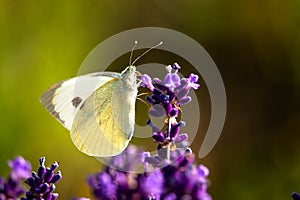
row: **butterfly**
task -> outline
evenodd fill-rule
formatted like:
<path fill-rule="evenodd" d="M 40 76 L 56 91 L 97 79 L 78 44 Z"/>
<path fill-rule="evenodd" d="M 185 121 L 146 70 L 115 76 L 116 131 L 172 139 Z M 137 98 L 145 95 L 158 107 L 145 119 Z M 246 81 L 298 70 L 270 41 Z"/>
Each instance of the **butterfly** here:
<path fill-rule="evenodd" d="M 40 101 L 49 112 L 66 128 L 70 131 L 70 135 L 73 142 L 78 149 L 87 155 L 100 157 L 117 155 L 123 151 L 127 146 L 133 134 L 135 119 L 135 102 L 138 90 L 138 85 L 136 79 L 136 66 L 129 66 L 120 73 L 112 72 L 101 72 L 89 74 L 77 77 L 57 83 L 52 86 L 40 96 Z"/>
<path fill-rule="evenodd" d="M 135 103 L 137 96 L 139 83 L 137 80 L 137 72 L 134 64 L 138 59 L 157 46 L 162 44 L 162 42 L 152 47 L 146 51 L 131 63 L 132 53 L 137 42 L 135 44 L 131 52 L 129 64 L 121 73 L 113 72 L 98 72 L 84 75 L 56 83 L 41 95 L 40 101 L 49 112 L 66 128 L 70 131 L 71 138 L 76 147 L 82 152 L 88 155 L 98 157 L 114 156 L 120 154 L 127 146 L 132 137 L 134 131 L 135 117 Z"/>

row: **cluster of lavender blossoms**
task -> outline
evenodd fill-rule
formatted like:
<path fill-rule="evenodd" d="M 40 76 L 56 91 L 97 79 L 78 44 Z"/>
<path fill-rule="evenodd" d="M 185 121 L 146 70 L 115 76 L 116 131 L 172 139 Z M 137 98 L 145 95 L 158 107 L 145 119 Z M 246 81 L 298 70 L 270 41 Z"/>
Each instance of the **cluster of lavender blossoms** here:
<path fill-rule="evenodd" d="M 182 199 L 187 200 L 191 199 L 204 200 L 211 200 L 211 196 L 207 192 L 209 170 L 203 165 L 195 165 L 195 156 L 192 151 L 188 146 L 188 135 L 184 133 L 180 133 L 180 127 L 184 126 L 185 122 L 181 121 L 177 122 L 177 118 L 181 111 L 181 105 L 189 103 L 192 97 L 188 96 L 190 89 L 199 89 L 198 79 L 197 75 L 192 74 L 187 78 L 180 78 L 177 73 L 180 68 L 177 63 L 171 66 L 167 66 L 167 73 L 163 81 L 156 78 L 152 79 L 145 73 L 141 78 L 142 83 L 141 86 L 149 89 L 149 94 L 146 98 L 153 108 L 148 111 L 150 115 L 156 117 L 161 117 L 165 116 L 165 128 L 160 128 L 156 126 L 149 120 L 147 124 L 152 128 L 152 137 L 157 146 L 156 154 L 151 156 L 149 152 L 139 152 L 137 147 L 131 145 L 121 154 L 112 158 L 106 167 L 105 170 L 89 177 L 87 182 L 91 188 L 94 195 L 97 199 L 118 199 L 122 200 L 129 199 L 136 200 L 140 199 L 149 200 L 171 200 Z M 137 160 L 144 167 L 143 173 L 135 173 L 136 162 L 133 158 L 133 155 L 138 155 Z"/>
<path fill-rule="evenodd" d="M 24 200 L 57 200 L 58 194 L 53 192 L 55 188 L 54 183 L 58 182 L 62 177 L 60 172 L 54 172 L 58 166 L 57 162 L 54 162 L 50 168 L 46 168 L 44 165 L 45 159 L 44 157 L 40 158 L 40 166 L 38 170 L 38 173 L 34 172 L 31 173 L 31 167 L 30 163 L 20 156 L 18 156 L 14 159 L 9 161 L 8 163 L 11 170 L 9 177 L 5 180 L 0 176 L 0 200 L 15 200 L 19 199 Z M 30 186 L 28 191 L 23 185 L 24 179 L 26 184 Z M 27 197 L 22 197 L 25 193 Z"/>
<path fill-rule="evenodd" d="M 55 162 L 50 166 L 52 167 L 45 167 L 45 157 L 41 157 L 39 161 L 40 165 L 37 172 L 32 172 L 32 176 L 26 179 L 25 183 L 30 186 L 30 188 L 28 192 L 26 192 L 26 198 L 22 198 L 21 200 L 56 200 L 58 196 L 58 193 L 53 193 L 53 192 L 55 188 L 55 183 L 56 183 L 60 180 L 61 180 L 62 176 L 60 171 L 54 172 L 58 168 L 58 164 L 59 163 Z"/>

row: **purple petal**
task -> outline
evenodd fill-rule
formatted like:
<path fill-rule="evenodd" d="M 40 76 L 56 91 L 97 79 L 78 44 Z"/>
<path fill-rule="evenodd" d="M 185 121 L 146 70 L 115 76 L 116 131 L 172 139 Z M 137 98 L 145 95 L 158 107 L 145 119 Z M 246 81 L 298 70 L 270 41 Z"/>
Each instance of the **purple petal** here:
<path fill-rule="evenodd" d="M 79 198 L 72 198 L 72 200 L 91 200 L 88 198 L 81 197 Z"/>
<path fill-rule="evenodd" d="M 189 88 L 198 89 L 200 86 L 201 85 L 195 82 L 197 82 L 199 77 L 197 76 L 199 75 L 191 74 L 190 75 L 188 79 L 188 86 Z"/>
<path fill-rule="evenodd" d="M 165 91 L 169 90 L 170 89 L 166 86 L 158 83 L 155 83 L 154 86 L 160 90 Z"/>
<path fill-rule="evenodd" d="M 52 170 L 48 168 L 45 174 L 45 178 L 44 176 L 45 182 L 50 182 L 54 175 L 54 171 L 52 171 Z"/>
<path fill-rule="evenodd" d="M 165 200 L 176 200 L 177 198 L 176 194 L 174 193 L 170 193 L 172 194 L 168 194 L 164 199 Z"/>
<path fill-rule="evenodd" d="M 148 85 L 146 84 L 152 83 L 152 81 L 151 77 L 147 74 L 143 74 L 141 77 L 141 81 L 145 84 Z"/>
<path fill-rule="evenodd" d="M 143 74 L 141 78 L 142 83 L 152 91 L 154 88 L 153 84 L 152 83 L 151 77 L 149 75 L 145 74 Z"/>
<path fill-rule="evenodd" d="M 180 134 L 176 136 L 175 141 L 177 143 L 182 143 L 180 142 L 184 141 L 188 139 L 188 135 L 185 133 L 181 134 Z"/>
<path fill-rule="evenodd" d="M 141 189 L 147 194 L 154 194 L 155 196 L 155 197 L 159 198 L 159 197 L 163 191 L 164 178 L 162 173 L 158 170 L 150 173 L 149 173 L 148 177 L 145 178 L 141 183 Z"/>
<path fill-rule="evenodd" d="M 150 115 L 154 117 L 162 117 L 163 115 L 155 110 L 150 110 L 148 111 L 149 115 Z"/>
<path fill-rule="evenodd" d="M 166 113 L 166 111 L 164 107 L 159 104 L 155 104 L 151 107 L 153 108 L 147 112 L 152 116 L 157 117 L 161 117 L 165 115 Z"/>
<path fill-rule="evenodd" d="M 155 103 L 154 102 L 154 101 L 151 97 L 147 95 L 146 97 L 146 101 L 147 101 L 151 104 Z"/>
<path fill-rule="evenodd" d="M 186 104 L 190 102 L 192 101 L 190 100 L 192 100 L 190 96 L 188 96 L 184 98 L 179 101 L 179 104 L 182 105 Z"/>
<path fill-rule="evenodd" d="M 38 175 L 40 178 L 44 178 L 46 171 L 46 167 L 44 166 L 40 166 L 38 169 Z"/>
<path fill-rule="evenodd" d="M 178 74 L 177 73 L 173 73 L 172 75 L 171 73 L 171 79 L 174 86 L 175 87 L 179 86 L 180 84 L 180 78 Z"/>
<path fill-rule="evenodd" d="M 181 90 L 187 87 L 188 83 L 188 80 L 185 78 L 181 80 L 180 83 L 176 88 L 177 91 Z"/>
<path fill-rule="evenodd" d="M 127 179 L 127 175 L 123 173 L 117 172 L 115 176 L 115 180 L 118 186 L 125 190 L 128 189 L 127 186 L 128 184 Z"/>
<path fill-rule="evenodd" d="M 196 75 L 192 73 L 192 74 L 189 75 L 189 82 L 194 83 L 196 83 L 197 82 L 199 77 L 197 76 L 199 75 Z"/>
<path fill-rule="evenodd" d="M 169 96 L 169 102 L 171 102 L 175 99 L 175 95 L 174 92 L 169 91 L 165 94 Z"/>
<path fill-rule="evenodd" d="M 170 115 L 170 113 L 173 107 L 171 103 L 165 103 L 164 106 L 165 111 L 167 115 Z"/>
<path fill-rule="evenodd" d="M 51 199 L 52 200 L 56 200 L 58 197 L 59 196 L 58 193 L 53 193 Z"/>
<path fill-rule="evenodd" d="M 176 124 L 171 127 L 170 136 L 172 139 L 176 138 L 177 134 L 179 133 L 180 129 L 181 126 L 185 126 L 185 122 L 181 121 L 180 122 Z"/>
<path fill-rule="evenodd" d="M 209 170 L 206 166 L 202 165 L 200 165 L 197 167 L 197 171 L 199 175 L 206 177 L 209 175 Z"/>
<path fill-rule="evenodd" d="M 98 174 L 97 179 L 101 182 L 99 183 L 106 184 L 110 184 L 112 180 L 110 175 L 106 173 L 102 172 Z"/>
<path fill-rule="evenodd" d="M 45 193 L 49 191 L 50 189 L 50 187 L 48 183 L 45 183 L 40 186 L 40 190 L 39 193 Z"/>
<path fill-rule="evenodd" d="M 35 187 L 36 185 L 35 179 L 32 177 L 30 177 L 24 182 L 31 187 Z"/>
<path fill-rule="evenodd" d="M 189 92 L 189 89 L 186 88 L 181 90 L 176 94 L 176 97 L 179 101 L 187 96 Z"/>
<path fill-rule="evenodd" d="M 60 171 L 58 171 L 53 177 L 51 180 L 51 183 L 55 183 L 62 179 L 62 175 Z"/>
<path fill-rule="evenodd" d="M 177 108 L 173 108 L 170 112 L 170 116 L 173 117 L 177 117 L 178 113 L 178 109 Z"/>
<path fill-rule="evenodd" d="M 23 157 L 19 156 L 18 155 L 15 159 L 8 161 L 8 165 L 11 167 L 12 171 L 12 176 L 14 176 L 16 178 L 28 178 L 31 174 L 31 167 L 30 163 L 26 161 Z"/>
<path fill-rule="evenodd" d="M 152 80 L 153 84 L 162 84 L 162 81 L 158 78 L 153 78 L 153 82 Z"/>
<path fill-rule="evenodd" d="M 58 167 L 59 166 L 57 162 L 55 161 L 51 166 L 50 170 L 51 169 L 53 171 L 57 169 Z"/>
<path fill-rule="evenodd" d="M 206 200 L 212 200 L 212 197 L 205 191 L 206 190 L 201 189 L 197 190 L 196 195 L 197 195 L 197 199 Z"/>
<path fill-rule="evenodd" d="M 156 142 L 164 142 L 165 140 L 164 136 L 163 136 L 162 132 L 157 132 L 159 133 L 154 133 L 152 137 Z"/>
<path fill-rule="evenodd" d="M 171 75 L 169 72 L 168 75 L 167 73 L 164 79 L 164 85 L 168 86 L 172 84 Z"/>
<path fill-rule="evenodd" d="M 173 126 L 172 127 L 170 133 L 170 137 L 173 138 L 175 138 L 179 132 L 180 130 L 180 126 L 181 125 L 177 124 Z"/>

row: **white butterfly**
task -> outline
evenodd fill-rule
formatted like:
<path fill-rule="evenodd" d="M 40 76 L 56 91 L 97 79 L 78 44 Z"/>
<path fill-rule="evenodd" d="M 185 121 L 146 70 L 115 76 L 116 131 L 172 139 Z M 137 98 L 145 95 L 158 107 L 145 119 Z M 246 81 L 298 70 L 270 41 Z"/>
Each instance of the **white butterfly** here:
<path fill-rule="evenodd" d="M 40 101 L 51 114 L 65 127 L 69 130 L 73 142 L 80 151 L 91 156 L 112 156 L 121 153 L 127 146 L 133 134 L 135 118 L 135 102 L 137 95 L 136 68 L 133 66 L 128 66 L 125 70 L 120 73 L 110 72 L 103 72 L 88 74 L 57 83 L 52 86 L 41 96 Z"/>
<path fill-rule="evenodd" d="M 135 103 L 137 95 L 139 83 L 137 83 L 135 62 L 152 49 L 162 44 L 162 42 L 150 48 L 137 58 L 131 63 L 132 54 L 137 42 L 135 41 L 130 57 L 129 66 L 120 73 L 112 72 L 101 72 L 89 74 L 77 77 L 57 83 L 52 86 L 41 96 L 40 101 L 51 114 L 64 126 L 70 131 L 71 138 L 76 147 L 85 154 L 98 157 L 113 156 L 122 152 L 127 146 L 133 135 L 135 120 Z"/>

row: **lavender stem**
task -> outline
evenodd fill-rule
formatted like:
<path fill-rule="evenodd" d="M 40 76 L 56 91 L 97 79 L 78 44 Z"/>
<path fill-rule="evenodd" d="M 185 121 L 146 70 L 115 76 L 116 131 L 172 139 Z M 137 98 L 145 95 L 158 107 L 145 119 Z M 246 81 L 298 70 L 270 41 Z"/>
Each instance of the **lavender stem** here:
<path fill-rule="evenodd" d="M 168 133 L 167 140 L 170 141 L 170 137 L 171 127 L 171 117 L 169 117 L 168 120 Z M 167 146 L 167 153 L 166 158 L 167 156 L 167 161 L 171 160 L 170 159 L 170 147 L 171 143 L 169 142 Z"/>

